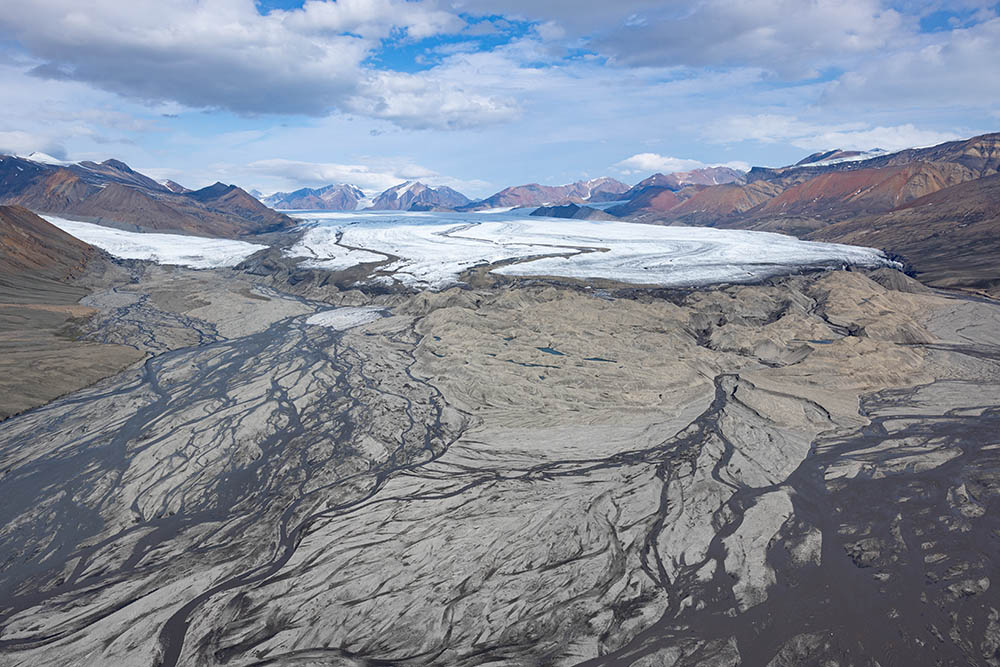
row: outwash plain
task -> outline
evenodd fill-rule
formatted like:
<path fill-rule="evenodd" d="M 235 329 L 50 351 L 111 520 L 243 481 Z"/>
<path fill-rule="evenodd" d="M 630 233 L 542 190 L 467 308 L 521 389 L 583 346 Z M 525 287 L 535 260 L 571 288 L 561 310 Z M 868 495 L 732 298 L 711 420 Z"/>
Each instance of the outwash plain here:
<path fill-rule="evenodd" d="M 502 276 L 476 267 L 462 274 L 462 285 L 431 291 L 378 282 L 357 286 L 358 274 L 306 269 L 280 252 L 298 239 L 293 232 L 254 240 L 274 246 L 231 268 L 199 270 L 105 257 L 73 279 L 86 293 L 73 329 L 73 344 L 120 351 L 121 373 L 54 392 L 66 395 L 0 423 L 0 543 L 0 665 L 795 665 L 1000 664 L 1000 517 L 1000 311 L 995 302 L 959 292 L 933 291 L 892 268 L 808 269 L 738 285 L 667 289 L 588 280 Z"/>

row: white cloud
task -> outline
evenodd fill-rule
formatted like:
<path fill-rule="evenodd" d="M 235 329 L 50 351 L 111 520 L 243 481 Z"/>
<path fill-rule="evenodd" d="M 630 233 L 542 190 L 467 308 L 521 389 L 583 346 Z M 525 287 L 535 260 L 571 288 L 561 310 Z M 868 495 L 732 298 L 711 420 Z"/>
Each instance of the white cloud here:
<path fill-rule="evenodd" d="M 470 79 L 459 86 L 433 72 L 409 74 L 373 70 L 365 61 L 388 37 L 395 41 L 460 32 L 466 23 L 454 14 L 438 9 L 432 0 L 308 0 L 300 10 L 277 10 L 261 16 L 252 0 L 97 0 L 81 5 L 75 0 L 36 0 L 17 11 L 0 13 L 0 33 L 6 32 L 38 59 L 31 73 L 42 78 L 85 82 L 104 90 L 153 103 L 177 103 L 190 108 L 224 109 L 245 114 L 265 113 L 323 115 L 341 110 L 391 121 L 406 127 L 464 128 L 508 119 L 517 113 L 513 100 L 497 98 Z"/>
<path fill-rule="evenodd" d="M 822 103 L 839 107 L 883 107 L 890 104 L 899 107 L 918 106 L 923 109 L 966 107 L 994 110 L 1000 102 L 1000 69 L 997 65 L 997 55 L 1000 51 L 1000 18 L 994 18 L 968 28 L 933 34 L 917 41 L 909 47 L 885 53 L 877 59 L 860 64 L 827 86 Z"/>
<path fill-rule="evenodd" d="M 429 185 L 446 185 L 460 190 L 464 188 L 481 188 L 484 184 L 480 181 L 462 180 L 444 176 L 430 169 L 403 159 L 374 159 L 368 164 L 350 164 L 324 163 L 279 159 L 256 160 L 248 165 L 215 165 L 215 172 L 223 174 L 234 182 L 252 183 L 261 189 L 271 191 L 295 189 L 305 186 L 315 187 L 333 183 L 349 183 L 369 192 L 379 192 L 408 180 L 419 180 Z"/>
<path fill-rule="evenodd" d="M 816 68 L 860 54 L 871 54 L 897 41 L 908 22 L 898 11 L 884 7 L 880 0 L 753 0 L 703 0 L 694 3 L 666 2 L 659 0 L 620 0 L 616 2 L 584 3 L 563 0 L 541 3 L 530 0 L 463 0 L 455 4 L 465 11 L 493 14 L 504 11 L 567 29 L 576 38 L 585 40 L 586 46 L 626 66 L 760 66 L 789 75 L 802 77 L 815 74 Z"/>
<path fill-rule="evenodd" d="M 59 141 L 51 137 L 42 136 L 21 131 L 0 131 L 0 154 L 14 154 L 25 155 L 35 152 L 41 152 L 59 158 L 65 157 L 66 151 Z"/>
<path fill-rule="evenodd" d="M 613 165 L 619 172 L 626 175 L 645 174 L 656 172 L 666 174 L 689 171 L 710 167 L 726 167 L 742 171 L 748 171 L 750 167 L 747 163 L 739 161 L 720 163 L 708 164 L 698 160 L 665 156 L 648 152 L 634 155 Z"/>
<path fill-rule="evenodd" d="M 511 120 L 519 114 L 519 106 L 514 99 L 466 90 L 460 81 L 450 81 L 446 74 L 446 66 L 440 66 L 425 74 L 415 75 L 396 72 L 380 72 L 372 76 L 361 88 L 360 92 L 345 100 L 345 108 L 360 115 L 390 121 L 401 127 L 413 129 L 466 129 Z"/>
<path fill-rule="evenodd" d="M 959 138 L 959 134 L 952 132 L 921 129 L 911 124 L 892 126 L 871 126 L 862 122 L 832 124 L 828 123 L 803 121 L 793 116 L 770 114 L 729 116 L 705 128 L 705 139 L 719 143 L 735 143 L 745 141 L 754 141 L 764 143 L 785 143 L 807 150 L 814 151 L 831 149 L 864 150 L 879 148 L 890 150 L 932 145 Z"/>

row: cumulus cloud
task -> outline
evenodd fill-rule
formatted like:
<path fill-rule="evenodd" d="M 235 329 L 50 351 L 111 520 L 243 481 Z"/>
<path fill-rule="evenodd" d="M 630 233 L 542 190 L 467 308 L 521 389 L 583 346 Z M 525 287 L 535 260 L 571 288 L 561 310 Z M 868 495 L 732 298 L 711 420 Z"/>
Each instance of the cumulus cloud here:
<path fill-rule="evenodd" d="M 590 48 L 612 59 L 614 63 L 630 66 L 761 66 L 792 76 L 814 75 L 816 67 L 842 61 L 848 56 L 878 51 L 894 40 L 907 25 L 903 15 L 875 0 L 747 0 L 739 3 L 728 0 L 703 0 L 697 3 L 653 0 L 622 0 L 612 3 L 582 3 L 563 0 L 541 3 L 524 0 L 464 0 L 456 4 L 467 11 L 490 13 L 503 11 L 565 27 Z"/>
<path fill-rule="evenodd" d="M 457 189 L 482 187 L 482 181 L 465 181 L 441 175 L 433 170 L 406 160 L 373 160 L 368 164 L 359 163 L 353 164 L 325 163 L 277 159 L 256 160 L 245 166 L 221 166 L 216 169 L 233 180 L 260 185 L 261 189 L 294 189 L 305 186 L 315 187 L 333 183 L 347 183 L 355 185 L 368 192 L 379 192 L 408 180 L 418 180 L 430 185 L 447 185 Z"/>
<path fill-rule="evenodd" d="M 345 108 L 360 115 L 389 121 L 401 127 L 412 129 L 466 129 L 510 120 L 518 115 L 519 107 L 515 99 L 496 95 L 489 95 L 466 89 L 460 81 L 449 81 L 448 77 L 442 76 L 445 66 L 441 70 L 419 75 L 395 72 L 381 72 L 374 75 L 353 95 L 345 101 Z"/>
<path fill-rule="evenodd" d="M 634 155 L 615 164 L 614 168 L 623 174 L 630 175 L 657 172 L 665 174 L 688 171 L 709 167 L 723 166 L 742 171 L 749 171 L 749 165 L 744 162 L 736 162 L 707 164 L 699 160 L 666 156 L 648 152 Z"/>
<path fill-rule="evenodd" d="M 997 55 L 1000 50 L 1000 18 L 991 18 L 974 26 L 935 34 L 917 41 L 910 47 L 887 53 L 875 61 L 862 63 L 827 86 L 822 101 L 842 108 L 848 106 L 918 105 L 922 109 L 962 106 L 995 109 L 1000 98 L 1000 68 L 996 67 Z"/>
<path fill-rule="evenodd" d="M 735 143 L 749 140 L 764 143 L 787 143 L 802 149 L 815 151 L 839 148 L 847 150 L 866 150 L 876 148 L 891 150 L 932 145 L 959 138 L 960 134 L 918 128 L 911 123 L 894 126 L 870 126 L 861 122 L 829 124 L 803 121 L 793 116 L 770 114 L 729 116 L 705 128 L 705 138 L 716 143 Z"/>
<path fill-rule="evenodd" d="M 308 0 L 301 9 L 272 11 L 261 16 L 252 0 L 97 0 L 82 5 L 74 0 L 35 0 L 14 11 L 0 13 L 0 32 L 11 36 L 38 60 L 31 73 L 42 78 L 85 82 L 107 91 L 153 103 L 178 103 L 190 108 L 224 109 L 244 114 L 274 113 L 322 116 L 340 110 L 393 121 L 405 127 L 464 127 L 510 118 L 514 104 L 510 99 L 494 99 L 487 91 L 448 85 L 433 72 L 411 75 L 375 71 L 365 62 L 385 40 L 413 40 L 460 31 L 466 23 L 455 14 L 438 9 L 432 0 Z"/>
<path fill-rule="evenodd" d="M 42 136 L 21 131 L 0 131 L 0 154 L 10 154 L 27 155 L 34 152 L 44 153 L 59 159 L 65 158 L 66 150 L 58 140 L 51 137 Z"/>

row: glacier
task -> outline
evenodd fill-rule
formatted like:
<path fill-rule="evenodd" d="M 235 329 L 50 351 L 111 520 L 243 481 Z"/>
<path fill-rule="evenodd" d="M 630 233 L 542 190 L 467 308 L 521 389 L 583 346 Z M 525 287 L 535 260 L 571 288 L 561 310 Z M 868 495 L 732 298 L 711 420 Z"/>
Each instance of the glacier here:
<path fill-rule="evenodd" d="M 526 208 L 502 212 L 449 213 L 441 212 L 298 212 L 297 217 L 306 225 L 302 238 L 285 254 L 303 258 L 305 267 L 341 270 L 360 263 L 383 260 L 382 271 L 406 286 L 439 290 L 458 283 L 463 272 L 472 267 L 500 263 L 491 272 L 509 276 L 546 276 L 587 280 L 602 279 L 637 285 L 675 287 L 734 282 L 752 282 L 805 268 L 840 267 L 846 265 L 873 267 L 894 265 L 878 250 L 857 246 L 803 241 L 793 237 L 774 233 L 694 227 L 671 227 L 612 221 L 592 221 L 528 216 Z"/>
<path fill-rule="evenodd" d="M 183 266 L 198 269 L 224 268 L 234 266 L 256 252 L 267 248 L 267 246 L 241 241 L 174 234 L 132 232 L 90 223 L 69 220 L 54 216 L 42 215 L 44 219 L 65 232 L 83 241 L 99 248 L 118 258 L 147 260 L 162 264 Z"/>

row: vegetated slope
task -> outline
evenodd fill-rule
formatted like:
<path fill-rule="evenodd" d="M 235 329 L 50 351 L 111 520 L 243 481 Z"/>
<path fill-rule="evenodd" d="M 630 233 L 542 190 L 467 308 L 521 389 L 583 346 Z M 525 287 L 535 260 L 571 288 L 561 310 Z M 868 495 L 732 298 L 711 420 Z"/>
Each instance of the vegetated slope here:
<path fill-rule="evenodd" d="M 964 287 L 982 289 L 994 295 L 1000 295 L 1000 175 L 996 174 L 949 187 L 914 200 L 891 212 L 845 220 L 818 230 L 806 237 L 812 240 L 832 241 L 883 248 L 905 257 L 922 281 L 941 287 Z"/>
<path fill-rule="evenodd" d="M 377 195 L 369 210 L 418 210 L 449 209 L 463 206 L 470 201 L 466 196 L 455 190 L 446 186 L 431 187 L 417 181 L 408 181 L 390 188 Z"/>
<path fill-rule="evenodd" d="M 356 186 L 349 184 L 332 184 L 319 188 L 303 188 L 290 192 L 278 192 L 262 200 L 266 205 L 279 209 L 351 211 L 357 209 L 360 202 L 365 200 L 365 193 Z"/>
<path fill-rule="evenodd" d="M 202 190 L 177 192 L 131 169 L 121 161 L 111 160 L 100 163 L 87 162 L 66 166 L 39 163 L 11 156 L 0 156 L 0 204 L 17 204 L 38 212 L 82 218 L 129 228 L 219 237 L 233 237 L 276 230 L 294 224 L 291 219 L 268 208 L 239 188 L 218 183 Z"/>

